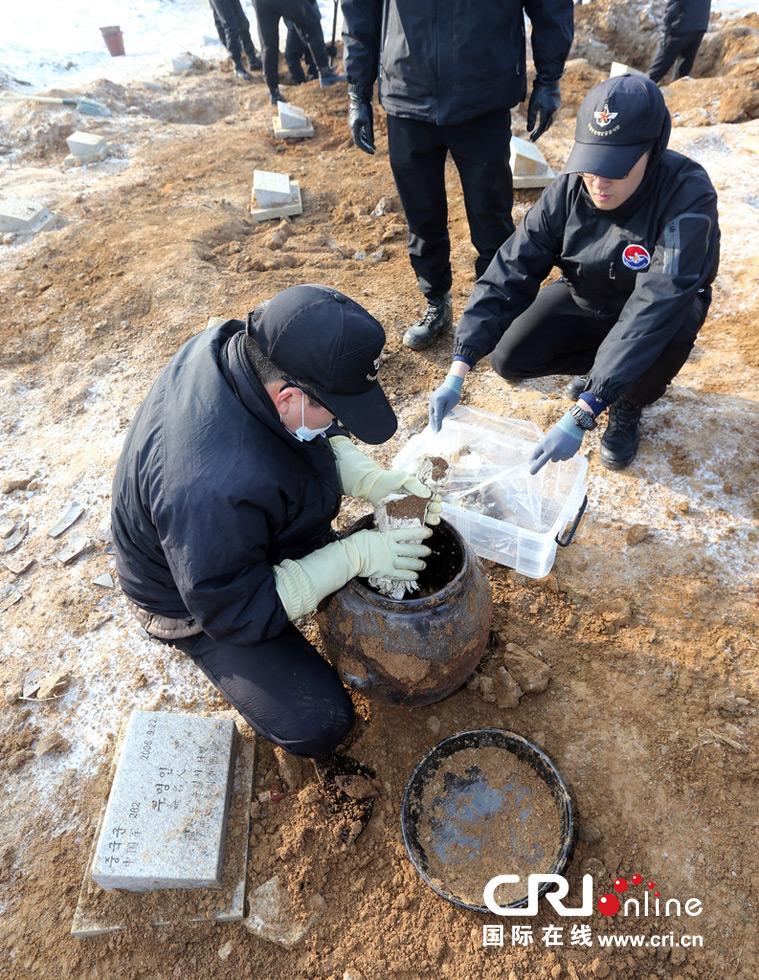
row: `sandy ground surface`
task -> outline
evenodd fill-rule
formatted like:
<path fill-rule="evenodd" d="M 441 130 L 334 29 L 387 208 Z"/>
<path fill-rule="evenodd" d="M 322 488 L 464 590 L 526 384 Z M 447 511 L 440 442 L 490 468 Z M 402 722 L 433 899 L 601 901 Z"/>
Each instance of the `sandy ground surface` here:
<path fill-rule="evenodd" d="M 423 307 L 406 259 L 404 217 L 397 210 L 380 111 L 376 157 L 362 155 L 348 142 L 345 86 L 289 90 L 315 122 L 314 139 L 290 143 L 274 140 L 265 86 L 236 84 L 227 64 L 125 86 L 102 80 L 83 93 L 110 104 L 109 119 L 88 118 L 66 108 L 21 104 L 0 109 L 0 196 L 38 199 L 60 216 L 56 228 L 28 242 L 7 237 L 0 247 L 3 316 L 0 326 L 0 548 L 26 527 L 24 541 L 0 558 L 0 661 L 8 699 L 0 712 L 2 848 L 0 867 L 0 975 L 11 977 L 168 977 L 354 978 L 668 978 L 755 977 L 757 966 L 757 702 L 758 381 L 756 270 L 759 263 L 759 18 L 714 21 L 694 77 L 664 88 L 675 122 L 671 145 L 704 164 L 719 192 L 724 256 L 710 313 L 691 358 L 664 399 L 645 413 L 640 454 L 628 472 L 610 473 L 597 464 L 598 434 L 586 439 L 589 506 L 573 544 L 558 553 L 551 575 L 536 581 L 486 562 L 494 605 L 492 643 L 469 685 L 439 704 L 412 710 L 356 700 L 363 721 L 350 751 L 376 769 L 381 790 L 370 826 L 353 846 L 340 843 L 310 771 L 279 803 L 254 803 L 248 892 L 276 874 L 290 895 L 292 922 L 320 914 L 300 944 L 286 950 L 250 934 L 241 924 L 152 929 L 134 917 L 124 932 L 96 939 L 74 940 L 69 932 L 121 722 L 133 707 L 212 714 L 226 704 L 181 655 L 145 640 L 116 590 L 92 582 L 112 570 L 108 514 L 111 477 L 127 426 L 161 365 L 212 316 L 244 316 L 258 301 L 295 282 L 325 282 L 356 298 L 384 323 L 388 337 L 382 380 L 399 413 L 399 433 L 374 454 L 386 463 L 426 420 L 428 393 L 442 380 L 450 357 L 450 338 L 420 355 L 402 348 L 401 335 Z M 700 899 L 701 916 L 561 919 L 547 907 L 532 921 L 534 944 L 515 947 L 507 919 L 503 946 L 483 946 L 483 926 L 500 920 L 445 903 L 421 881 L 406 855 L 400 829 L 400 800 L 414 765 L 439 738 L 474 726 L 518 731 L 544 748 L 572 787 L 581 831 L 567 875 L 576 896 L 583 874 L 593 874 L 596 899 L 619 877 L 653 880 L 663 899 Z M 652 15 L 632 5 L 598 3 L 577 8 L 577 42 L 563 85 L 564 109 L 540 145 L 550 164 L 560 169 L 571 144 L 575 110 L 586 90 L 608 70 L 609 54 L 643 69 L 656 41 Z M 483 365 L 466 390 L 466 404 L 547 427 L 565 411 L 564 377 L 508 387 Z M 281 225 L 250 220 L 250 191 L 254 168 L 286 172 L 303 187 L 304 214 Z M 460 186 L 450 170 L 455 313 L 459 315 L 473 284 L 473 261 Z M 112 147 L 106 161 L 82 168 L 64 168 L 65 137 L 78 128 L 104 134 Z M 604 949 L 599 935 L 702 935 L 704 948 Z M 14 687 L 33 669 L 66 675 L 50 699 L 14 699 Z M 284 782 L 271 746 L 261 745 L 255 793 Z M 527 691 L 513 708 L 500 686 L 505 663 Z M 58 539 L 47 533 L 74 501 L 83 515 Z M 77 534 L 84 538 L 82 554 L 66 565 L 58 557 Z M 571 927 L 591 922 L 592 947 L 571 942 Z M 515 214 L 520 220 L 539 192 L 517 192 Z M 562 945 L 545 945 L 542 929 L 564 926 Z M 524 117 L 515 112 L 514 132 L 524 136 Z M 391 210 L 372 214 L 383 197 Z"/>

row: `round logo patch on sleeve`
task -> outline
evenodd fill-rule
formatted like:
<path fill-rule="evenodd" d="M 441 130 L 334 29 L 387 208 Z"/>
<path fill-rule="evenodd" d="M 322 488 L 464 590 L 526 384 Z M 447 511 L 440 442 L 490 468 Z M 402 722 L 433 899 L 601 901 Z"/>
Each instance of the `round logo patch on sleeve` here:
<path fill-rule="evenodd" d="M 640 271 L 648 267 L 651 260 L 651 256 L 645 247 L 635 244 L 630 244 L 625 247 L 622 256 L 622 260 L 625 266 L 635 271 Z"/>

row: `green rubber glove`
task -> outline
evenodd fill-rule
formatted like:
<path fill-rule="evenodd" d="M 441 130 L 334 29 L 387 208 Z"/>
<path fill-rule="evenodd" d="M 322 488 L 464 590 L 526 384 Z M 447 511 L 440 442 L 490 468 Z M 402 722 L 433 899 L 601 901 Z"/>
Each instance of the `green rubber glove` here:
<path fill-rule="evenodd" d="M 290 622 L 315 610 L 322 599 L 341 588 L 355 576 L 387 578 L 406 581 L 416 580 L 418 572 L 426 567 L 423 560 L 432 550 L 421 542 L 433 533 L 426 525 L 381 532 L 374 530 L 361 530 L 345 538 L 327 545 L 298 560 L 286 559 L 279 565 L 273 566 L 276 590 Z"/>
<path fill-rule="evenodd" d="M 387 495 L 393 493 L 409 493 L 424 499 L 431 498 L 431 491 L 409 473 L 401 470 L 386 470 L 364 454 L 345 436 L 337 436 L 329 439 L 335 455 L 341 486 L 344 494 L 369 501 L 374 507 Z"/>

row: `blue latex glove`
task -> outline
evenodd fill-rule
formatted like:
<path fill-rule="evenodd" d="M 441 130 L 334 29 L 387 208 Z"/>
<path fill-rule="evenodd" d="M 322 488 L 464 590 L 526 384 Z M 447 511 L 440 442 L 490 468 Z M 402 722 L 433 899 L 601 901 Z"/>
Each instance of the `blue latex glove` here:
<path fill-rule="evenodd" d="M 551 428 L 536 447 L 530 457 L 530 472 L 533 476 L 549 461 L 556 462 L 571 459 L 579 449 L 582 443 L 585 431 L 578 426 L 571 414 L 567 412 L 556 425 Z"/>
<path fill-rule="evenodd" d="M 537 76 L 534 82 L 528 105 L 526 124 L 528 130 L 532 130 L 530 140 L 534 142 L 550 127 L 561 104 L 559 81 L 546 81 Z M 538 114 L 540 119 L 539 125 L 533 129 L 538 119 Z"/>
<path fill-rule="evenodd" d="M 459 402 L 463 385 L 463 378 L 449 373 L 446 377 L 442 385 L 437 388 L 430 397 L 429 408 L 429 421 L 433 431 L 439 432 L 444 418 Z"/>

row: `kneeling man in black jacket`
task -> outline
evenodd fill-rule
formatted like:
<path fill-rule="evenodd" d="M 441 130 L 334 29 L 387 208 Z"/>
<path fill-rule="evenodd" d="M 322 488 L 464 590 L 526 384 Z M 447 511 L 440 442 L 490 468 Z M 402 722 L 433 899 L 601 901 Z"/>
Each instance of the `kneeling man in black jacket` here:
<path fill-rule="evenodd" d="M 719 258 L 719 234 L 716 191 L 703 167 L 667 147 L 672 121 L 657 84 L 640 75 L 622 75 L 603 81 L 590 91 L 578 110 L 574 145 L 563 173 L 549 186 L 479 279 L 457 327 L 453 362 L 444 383 L 430 397 L 430 421 L 435 430 L 460 398 L 464 378 L 480 359 L 489 354 L 492 368 L 505 379 L 520 379 L 562 374 L 578 374 L 565 390 L 577 403 L 545 436 L 535 451 L 531 471 L 535 473 L 547 462 L 571 459 L 602 412 L 609 410 L 609 422 L 601 440 L 600 461 L 608 469 L 619 470 L 630 464 L 638 451 L 641 410 L 661 397 L 687 359 L 708 311 Z M 539 289 L 555 265 L 562 277 Z"/>
<path fill-rule="evenodd" d="M 392 437 L 398 421 L 377 379 L 385 334 L 379 322 L 353 300 L 326 286 L 300 285 L 285 289 L 241 321 L 232 319 L 189 340 L 161 372 L 131 424 L 115 474 L 112 499 L 112 525 L 119 580 L 135 616 L 151 636 L 173 644 L 189 656 L 256 731 L 293 754 L 319 759 L 334 751 L 355 721 L 352 702 L 338 675 L 292 623 L 357 575 L 414 580 L 431 550 L 421 542 L 432 533 L 428 526 L 388 531 L 363 530 L 339 540 L 330 527 L 345 494 L 373 502 L 400 490 L 429 498 L 430 491 L 406 472 L 384 470 L 357 449 L 347 434 L 376 445 Z M 440 503 L 432 502 L 427 523 L 439 522 Z"/>

